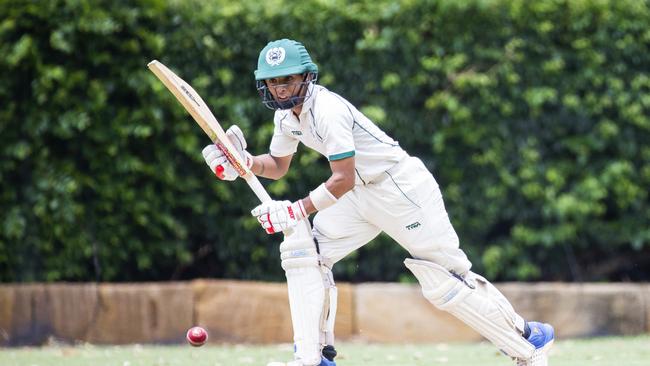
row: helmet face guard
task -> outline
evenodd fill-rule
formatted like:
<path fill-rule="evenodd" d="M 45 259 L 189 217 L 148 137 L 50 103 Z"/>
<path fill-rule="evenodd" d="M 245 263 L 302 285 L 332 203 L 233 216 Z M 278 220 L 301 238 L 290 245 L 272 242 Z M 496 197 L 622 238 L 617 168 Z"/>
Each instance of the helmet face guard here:
<path fill-rule="evenodd" d="M 271 110 L 284 110 L 293 108 L 303 104 L 311 95 L 313 90 L 309 86 L 317 81 L 317 73 L 312 72 L 304 75 L 303 81 L 298 84 L 299 85 L 298 94 L 291 96 L 288 100 L 282 101 L 277 101 L 273 96 L 265 80 L 256 80 L 256 87 L 264 105 Z"/>
<path fill-rule="evenodd" d="M 256 87 L 265 106 L 273 110 L 281 110 L 290 109 L 299 106 L 305 102 L 311 95 L 313 88 L 310 88 L 310 84 L 315 83 L 318 75 L 318 67 L 313 63 L 309 54 L 303 45 L 296 41 L 288 39 L 283 39 L 275 41 L 269 42 L 260 53 L 258 59 L 258 66 L 254 73 L 256 82 Z M 292 96 L 287 100 L 282 102 L 275 100 L 265 80 L 273 78 L 277 78 L 299 74 L 304 75 L 303 80 L 299 85 L 298 93 Z"/>

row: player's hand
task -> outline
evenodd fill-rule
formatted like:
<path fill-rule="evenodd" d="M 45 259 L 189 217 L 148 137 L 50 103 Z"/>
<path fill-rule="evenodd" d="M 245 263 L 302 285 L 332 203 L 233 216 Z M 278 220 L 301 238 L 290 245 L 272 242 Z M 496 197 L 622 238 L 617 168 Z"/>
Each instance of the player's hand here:
<path fill-rule="evenodd" d="M 210 144 L 203 149 L 202 154 L 207 164 L 219 179 L 231 181 L 235 179 L 239 176 L 237 172 L 221 150 L 215 144 Z M 253 159 L 250 153 L 246 151 L 247 144 L 242 132 L 238 126 L 232 125 L 225 133 L 234 146 L 237 152 L 245 162 L 249 170 L 253 164 Z"/>
<path fill-rule="evenodd" d="M 266 231 L 269 234 L 280 232 L 295 226 L 303 219 L 308 216 L 301 199 L 293 203 L 287 200 L 284 201 L 269 201 L 261 204 L 252 210 L 251 214 L 256 217 L 260 224 Z"/>

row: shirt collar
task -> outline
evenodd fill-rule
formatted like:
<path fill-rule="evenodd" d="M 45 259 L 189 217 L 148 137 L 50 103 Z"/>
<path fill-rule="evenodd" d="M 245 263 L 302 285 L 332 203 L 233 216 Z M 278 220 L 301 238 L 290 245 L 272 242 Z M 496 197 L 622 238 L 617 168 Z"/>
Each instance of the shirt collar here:
<path fill-rule="evenodd" d="M 319 87 L 312 83 L 310 83 L 308 87 L 308 88 L 307 92 L 312 94 L 305 100 L 305 101 L 302 106 L 301 112 L 300 115 L 307 113 L 307 111 L 311 109 L 313 105 L 315 98 L 318 93 L 320 89 Z"/>

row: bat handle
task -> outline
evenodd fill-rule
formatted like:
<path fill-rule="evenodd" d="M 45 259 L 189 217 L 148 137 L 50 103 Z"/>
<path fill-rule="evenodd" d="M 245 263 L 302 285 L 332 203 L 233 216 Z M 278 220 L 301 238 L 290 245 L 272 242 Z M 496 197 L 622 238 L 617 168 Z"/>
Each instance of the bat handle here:
<path fill-rule="evenodd" d="M 252 172 L 250 172 L 243 176 L 247 183 L 261 202 L 263 203 L 273 200 L 257 178 Z"/>

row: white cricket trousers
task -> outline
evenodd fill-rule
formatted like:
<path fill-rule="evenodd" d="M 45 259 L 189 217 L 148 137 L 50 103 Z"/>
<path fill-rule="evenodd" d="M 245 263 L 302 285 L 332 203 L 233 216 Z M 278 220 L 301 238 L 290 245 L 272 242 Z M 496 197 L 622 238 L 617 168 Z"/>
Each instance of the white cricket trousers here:
<path fill-rule="evenodd" d="M 457 274 L 465 274 L 472 266 L 465 254 L 459 247 L 459 240 L 447 214 L 439 187 L 433 176 L 418 158 L 408 156 L 389 170 L 365 185 L 358 185 L 339 199 L 337 203 L 317 213 L 313 223 L 315 236 L 318 241 L 321 255 L 326 265 L 331 266 L 355 250 L 366 244 L 383 231 L 408 251 L 413 258 L 431 261 Z"/>

